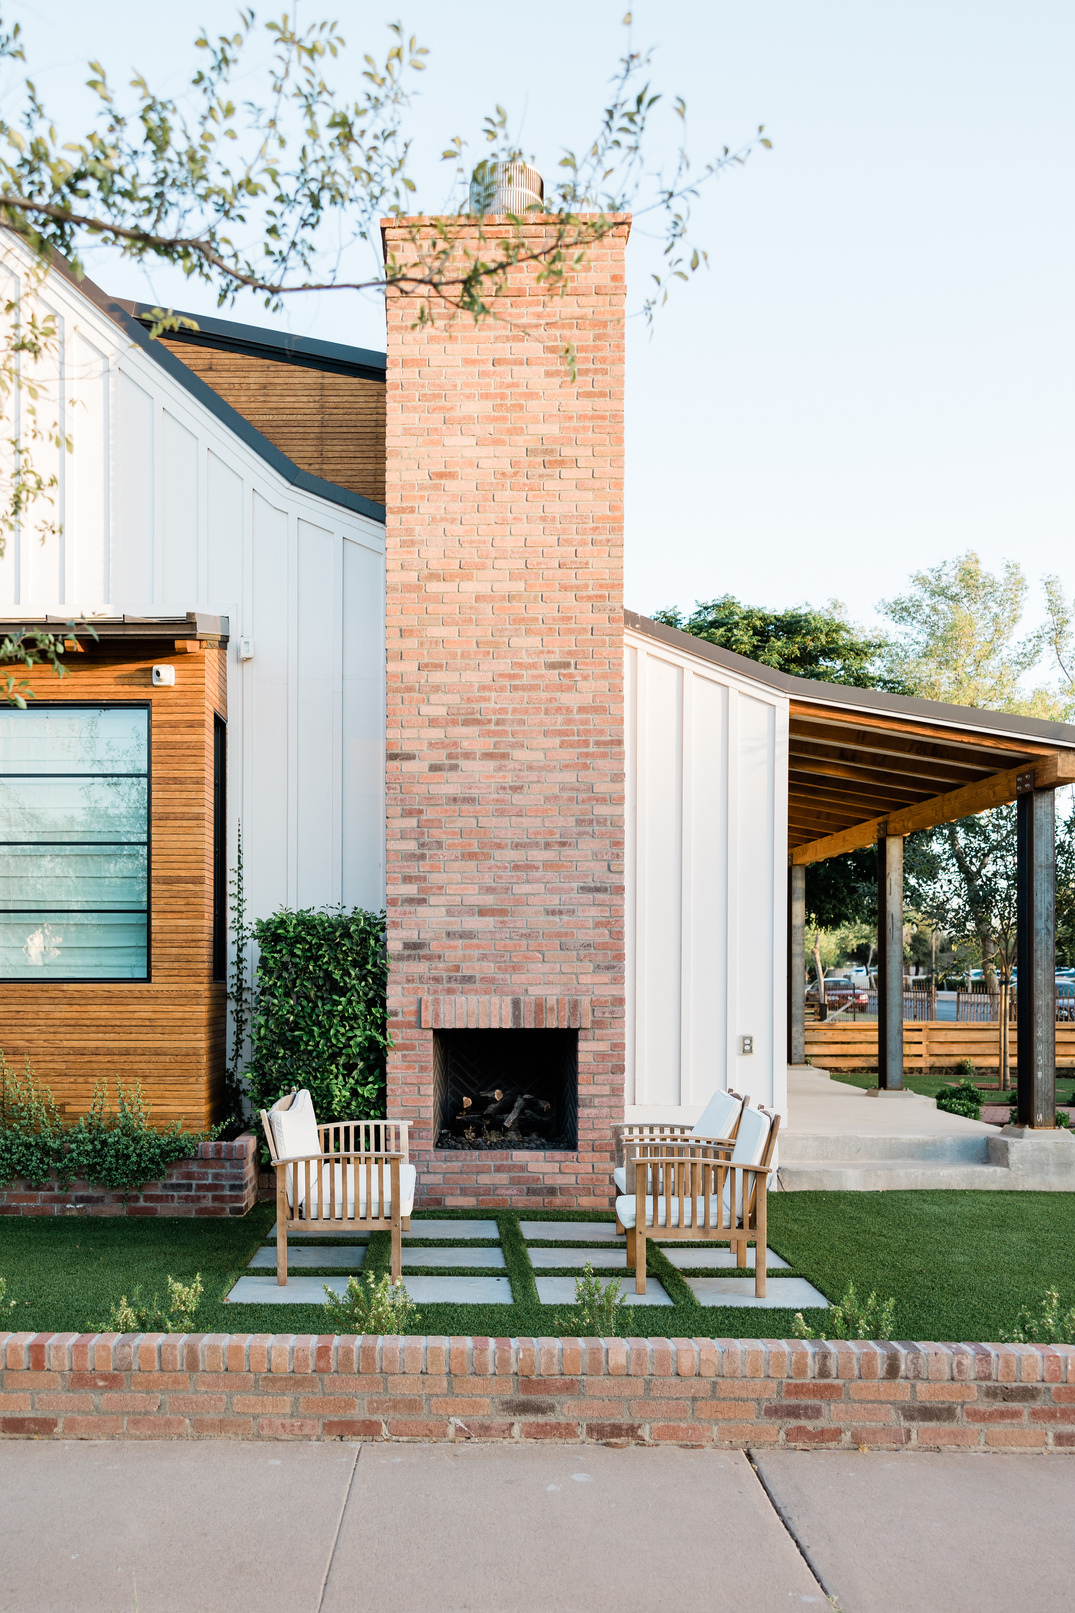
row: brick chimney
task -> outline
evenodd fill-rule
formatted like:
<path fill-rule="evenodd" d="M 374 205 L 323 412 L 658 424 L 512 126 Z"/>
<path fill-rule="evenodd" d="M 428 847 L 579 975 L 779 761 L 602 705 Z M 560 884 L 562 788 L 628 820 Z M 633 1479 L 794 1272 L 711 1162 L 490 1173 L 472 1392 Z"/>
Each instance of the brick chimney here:
<path fill-rule="evenodd" d="M 549 296 L 528 267 L 514 271 L 495 318 L 479 323 L 436 309 L 436 324 L 415 326 L 415 301 L 390 293 L 387 308 L 387 891 L 392 1049 L 388 1065 L 388 1114 L 412 1120 L 420 1203 L 609 1205 L 612 1123 L 624 1115 L 624 770 L 622 542 L 625 246 L 630 222 L 624 217 L 559 295 Z M 471 1072 L 471 1094 L 500 1089 L 514 1070 L 528 1090 L 566 1060 L 577 1077 L 577 1148 L 554 1126 L 556 1148 L 437 1148 L 450 1067 Z M 386 249 L 406 261 L 418 219 L 385 222 Z M 524 226 L 528 238 L 546 239 L 550 223 L 537 215 Z M 569 343 L 577 350 L 577 380 L 572 380 L 562 354 Z M 574 1092 L 564 1099 L 563 1128 L 574 1127 Z M 462 218 L 459 239 L 476 234 L 478 221 Z"/>

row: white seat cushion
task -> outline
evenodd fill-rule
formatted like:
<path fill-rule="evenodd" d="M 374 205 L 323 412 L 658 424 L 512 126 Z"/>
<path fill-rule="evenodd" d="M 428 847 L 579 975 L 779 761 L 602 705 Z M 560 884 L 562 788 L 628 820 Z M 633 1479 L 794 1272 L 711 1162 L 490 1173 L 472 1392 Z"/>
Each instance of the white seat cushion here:
<path fill-rule="evenodd" d="M 358 1216 L 387 1214 L 391 1207 L 391 1171 L 389 1163 L 375 1164 L 370 1167 L 371 1187 L 369 1213 L 366 1208 L 367 1170 L 360 1161 L 351 1161 L 330 1166 L 327 1161 L 322 1166 L 310 1168 L 310 1207 L 307 1213 L 305 1169 L 301 1166 L 296 1167 L 299 1179 L 299 1205 L 304 1215 L 354 1219 L 356 1187 L 359 1207 Z M 399 1167 L 401 1214 L 405 1218 L 412 1213 L 416 1182 L 416 1168 L 402 1161 Z M 379 1206 L 382 1180 L 384 1192 L 384 1210 Z M 289 1204 L 293 1204 L 290 1179 L 288 1185 Z M 319 1198 L 323 1192 L 323 1209 L 319 1210 Z M 328 1176 L 329 1168 L 333 1173 L 333 1181 Z"/>
<path fill-rule="evenodd" d="M 705 1198 L 700 1196 L 684 1200 L 674 1197 L 669 1201 L 662 1197 L 657 1199 L 657 1226 L 697 1226 L 705 1220 Z M 616 1212 L 621 1224 L 626 1228 L 634 1228 L 636 1224 L 636 1198 L 632 1195 L 618 1196 L 615 1202 Z M 646 1227 L 653 1226 L 654 1202 L 652 1198 L 646 1198 Z M 710 1198 L 710 1213 L 713 1224 L 717 1222 L 719 1201 L 715 1195 Z M 671 1220 L 665 1217 L 670 1202 Z M 681 1204 L 683 1219 L 681 1223 Z"/>
<path fill-rule="evenodd" d="M 692 1137 L 709 1138 L 728 1138 L 743 1107 L 742 1100 L 726 1091 L 718 1090 L 712 1096 L 691 1132 Z"/>
<path fill-rule="evenodd" d="M 271 1110 L 269 1117 L 277 1158 L 304 1158 L 321 1154 L 321 1145 L 311 1095 L 307 1089 L 301 1089 L 294 1096 L 288 1110 Z"/>

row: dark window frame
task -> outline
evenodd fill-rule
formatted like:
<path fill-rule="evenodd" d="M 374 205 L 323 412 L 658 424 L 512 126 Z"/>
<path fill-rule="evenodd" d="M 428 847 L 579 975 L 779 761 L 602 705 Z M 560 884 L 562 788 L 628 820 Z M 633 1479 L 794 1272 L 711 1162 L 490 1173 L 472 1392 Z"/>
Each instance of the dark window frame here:
<path fill-rule="evenodd" d="M 145 775 L 147 788 L 146 823 L 146 971 L 143 976 L 80 976 L 68 977 L 56 975 L 39 978 L 28 976 L 0 976 L 0 985 L 25 986 L 40 988 L 58 985 L 96 986 L 122 984 L 134 987 L 152 984 L 152 856 L 153 852 L 152 803 L 153 716 L 152 701 L 90 700 L 83 701 L 35 699 L 28 710 L 80 710 L 95 709 L 144 710 L 147 715 L 147 766 Z"/>

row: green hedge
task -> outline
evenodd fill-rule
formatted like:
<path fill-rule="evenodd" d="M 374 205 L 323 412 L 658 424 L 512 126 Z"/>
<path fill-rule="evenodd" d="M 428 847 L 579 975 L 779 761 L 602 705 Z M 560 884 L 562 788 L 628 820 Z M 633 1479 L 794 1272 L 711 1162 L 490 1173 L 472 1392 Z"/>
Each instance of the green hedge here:
<path fill-rule="evenodd" d="M 384 1116 L 386 1053 L 390 1044 L 387 1025 L 387 957 L 384 913 L 285 909 L 251 927 L 260 952 L 254 985 L 251 1018 L 251 1059 L 247 1074 L 249 1099 L 255 1110 L 269 1107 L 277 1098 L 297 1087 L 309 1088 L 319 1121 Z"/>

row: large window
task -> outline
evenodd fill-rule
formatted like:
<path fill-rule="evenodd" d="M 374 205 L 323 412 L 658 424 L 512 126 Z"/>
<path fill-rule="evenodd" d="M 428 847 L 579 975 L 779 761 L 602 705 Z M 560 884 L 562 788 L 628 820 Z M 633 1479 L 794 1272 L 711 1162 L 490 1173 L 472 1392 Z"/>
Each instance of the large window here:
<path fill-rule="evenodd" d="M 149 835 L 149 710 L 145 706 L 42 705 L 24 710 L 0 709 L 0 979 L 92 980 L 148 979 L 149 973 L 148 927 Z"/>

